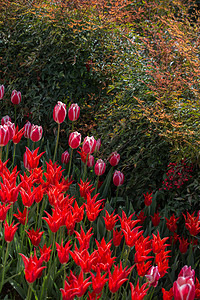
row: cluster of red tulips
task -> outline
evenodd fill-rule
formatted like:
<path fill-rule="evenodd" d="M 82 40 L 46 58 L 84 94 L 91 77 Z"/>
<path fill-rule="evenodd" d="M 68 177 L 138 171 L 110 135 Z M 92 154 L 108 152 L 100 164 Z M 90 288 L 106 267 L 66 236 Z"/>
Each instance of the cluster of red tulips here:
<path fill-rule="evenodd" d="M 65 120 L 67 112 L 66 105 L 59 101 L 53 110 L 53 117 L 58 126 L 57 137 L 53 159 L 41 165 L 41 159 L 45 156 L 45 152 L 39 153 L 39 148 L 30 150 L 27 146 L 24 154 L 23 161 L 26 172 L 18 171 L 13 162 L 9 169 L 6 154 L 4 160 L 1 150 L 0 170 L 0 234 L 1 274 L 0 293 L 3 293 L 5 281 L 18 283 L 17 290 L 23 299 L 58 299 L 71 300 L 79 298 L 84 299 L 152 299 L 154 295 L 159 299 L 182 299 L 186 300 L 200 299 L 200 285 L 193 269 L 185 264 L 167 290 L 161 286 L 171 269 L 170 262 L 176 241 L 180 242 L 177 256 L 190 254 L 199 247 L 198 235 L 200 231 L 200 222 L 199 215 L 189 214 L 184 215 L 185 227 L 188 232 L 189 238 L 185 239 L 177 234 L 177 223 L 179 219 L 172 215 L 169 219 L 165 218 L 168 235 L 161 237 L 160 225 L 161 217 L 158 212 L 151 216 L 148 208 L 152 206 L 153 193 L 144 194 L 145 209 L 138 214 L 126 214 L 124 210 L 117 214 L 109 204 L 109 199 L 99 199 L 99 177 L 105 173 L 106 163 L 101 159 L 96 159 L 101 145 L 101 139 L 96 141 L 94 137 L 85 137 L 81 145 L 81 134 L 73 129 L 74 123 L 79 117 L 81 108 L 76 104 L 72 104 L 68 110 L 68 117 L 72 124 L 72 131 L 69 136 L 68 143 L 70 150 L 63 153 L 61 159 L 62 163 L 68 165 L 67 177 L 63 175 L 64 170 L 56 161 L 59 138 L 60 124 Z M 8 116 L 2 118 L 0 128 L 0 145 L 1 149 L 12 140 L 15 145 L 20 141 L 23 136 L 35 142 L 42 138 L 42 127 L 28 123 L 19 132 Z M 75 183 L 71 174 L 71 166 L 74 149 L 78 149 L 84 166 L 83 174 L 79 182 Z M 124 183 L 124 176 L 122 172 L 113 169 L 120 162 L 120 155 L 116 152 L 112 152 L 108 159 L 113 173 L 113 182 L 117 189 Z M 87 168 L 93 168 L 97 177 L 94 185 L 88 177 Z M 21 93 L 14 91 L 12 95 L 13 105 L 21 102 Z M 148 231 L 143 226 L 146 218 L 150 221 L 154 230 Z M 0 98 L 3 98 L 4 87 L 0 86 Z M 25 284 L 22 279 L 25 274 Z M 5 266 L 9 265 L 10 270 Z"/>

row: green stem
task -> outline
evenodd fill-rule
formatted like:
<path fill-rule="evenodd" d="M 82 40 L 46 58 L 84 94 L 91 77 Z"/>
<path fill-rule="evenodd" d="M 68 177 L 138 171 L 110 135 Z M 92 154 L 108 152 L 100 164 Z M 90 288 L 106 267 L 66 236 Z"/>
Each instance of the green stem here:
<path fill-rule="evenodd" d="M 96 189 L 95 190 L 95 196 L 97 193 L 98 186 L 99 180 L 99 174 L 97 177 Z"/>
<path fill-rule="evenodd" d="M 73 149 L 71 148 L 70 156 L 69 167 L 67 176 L 69 179 L 71 167 L 73 152 Z"/>
<path fill-rule="evenodd" d="M 37 203 L 37 206 L 36 217 L 35 230 L 37 229 L 38 213 L 39 211 L 39 203 Z"/>
<path fill-rule="evenodd" d="M 86 161 L 84 168 L 83 181 L 85 181 L 85 179 L 87 172 L 87 165 L 89 154 L 87 154 Z"/>
<path fill-rule="evenodd" d="M 26 218 L 23 232 L 22 234 L 21 247 L 20 253 L 24 252 L 22 251 L 23 247 L 23 243 L 25 234 L 26 226 L 27 228 L 28 216 L 28 208 L 27 206 Z"/>
<path fill-rule="evenodd" d="M 7 243 L 6 254 L 5 255 L 3 267 L 2 277 L 1 281 L 0 290 L 0 294 L 4 283 L 5 271 L 6 264 L 7 260 L 9 247 L 9 243 Z"/>
<path fill-rule="evenodd" d="M 126 264 L 131 250 L 131 247 L 128 247 L 128 251 L 127 256 L 125 261 L 125 265 L 124 265 L 126 268 Z"/>
<path fill-rule="evenodd" d="M 18 144 L 14 144 L 13 157 L 12 165 L 11 170 L 13 169 L 14 165 L 15 158 L 16 146 Z"/>
<path fill-rule="evenodd" d="M 15 117 L 15 126 L 16 124 L 16 105 L 14 105 Z"/>
<path fill-rule="evenodd" d="M 2 162 L 2 154 L 3 146 L 0 146 L 0 159 Z"/>
<path fill-rule="evenodd" d="M 43 198 L 42 201 L 42 208 L 40 210 L 39 222 L 38 223 L 40 229 L 42 225 L 42 216 L 44 209 L 45 202 L 45 198 Z"/>
<path fill-rule="evenodd" d="M 26 300 L 31 300 L 32 292 L 32 284 L 29 284 L 28 292 Z"/>
<path fill-rule="evenodd" d="M 8 158 L 8 153 L 10 141 L 9 141 L 7 145 L 6 146 L 6 157 L 5 162 Z"/>
<path fill-rule="evenodd" d="M 57 151 L 59 138 L 60 129 L 60 125 L 58 122 L 58 128 L 57 137 L 55 149 L 54 153 L 53 162 L 54 164 L 55 162 L 55 160 Z"/>

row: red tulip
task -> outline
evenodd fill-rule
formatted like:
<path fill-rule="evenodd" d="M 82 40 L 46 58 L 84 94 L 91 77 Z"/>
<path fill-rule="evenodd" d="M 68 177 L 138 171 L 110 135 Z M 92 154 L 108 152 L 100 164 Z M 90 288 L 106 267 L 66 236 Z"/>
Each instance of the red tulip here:
<path fill-rule="evenodd" d="M 188 246 L 189 244 L 187 239 L 185 239 L 182 237 L 183 238 L 179 238 L 180 246 L 179 244 L 179 249 L 182 254 L 185 254 L 187 252 Z"/>
<path fill-rule="evenodd" d="M 4 237 L 5 241 L 9 243 L 10 242 L 13 240 L 15 232 L 16 232 L 18 228 L 18 224 L 20 223 L 18 223 L 13 226 L 14 222 L 14 220 L 10 226 L 8 225 L 7 221 L 5 221 L 4 226 Z"/>
<path fill-rule="evenodd" d="M 10 137 L 9 132 L 8 126 L 6 125 L 0 125 L 0 146 L 4 146 L 7 145 L 8 142 Z"/>
<path fill-rule="evenodd" d="M 159 216 L 159 212 L 155 213 L 154 212 L 154 216 L 151 216 L 153 226 L 158 226 L 160 222 L 160 218 L 162 217 Z"/>
<path fill-rule="evenodd" d="M 105 222 L 106 229 L 109 231 L 112 231 L 115 226 L 115 225 L 118 220 L 118 214 L 116 215 L 114 215 L 114 211 L 110 216 L 107 210 L 105 211 L 106 213 L 106 217 L 103 217 Z"/>
<path fill-rule="evenodd" d="M 10 204 L 6 206 L 5 207 L 6 204 L 5 203 L 1 205 L 0 203 L 0 222 L 3 222 L 6 218 L 7 213 L 10 208 L 11 204 Z"/>
<path fill-rule="evenodd" d="M 40 243 L 42 235 L 43 235 L 44 231 L 40 232 L 38 231 L 41 229 L 37 229 L 35 232 L 33 228 L 28 231 L 26 231 L 33 245 L 37 247 Z"/>
<path fill-rule="evenodd" d="M 146 295 L 149 288 L 148 285 L 148 283 L 144 283 L 139 289 L 139 280 L 138 278 L 137 285 L 134 287 L 132 283 L 130 281 L 131 291 L 131 299 L 133 300 L 137 299 L 138 300 L 143 300 L 145 296 Z"/>
<path fill-rule="evenodd" d="M 63 102 L 58 101 L 56 106 L 54 107 L 53 114 L 54 121 L 58 123 L 58 124 L 62 123 L 65 119 L 66 115 L 66 104 L 62 103 Z"/>
<path fill-rule="evenodd" d="M 25 277 L 27 281 L 27 282 L 32 283 L 38 278 L 41 277 L 43 268 L 44 270 L 45 266 L 41 267 L 42 264 L 44 260 L 42 255 L 39 260 L 37 259 L 36 254 L 35 252 L 33 257 L 31 254 L 30 258 L 29 258 L 24 255 L 20 253 L 19 253 L 21 256 L 25 266 Z"/>
<path fill-rule="evenodd" d="M 2 117 L 1 121 L 1 125 L 3 125 L 7 124 L 8 120 L 9 121 L 11 122 L 11 118 L 7 115 L 3 117 Z"/>
<path fill-rule="evenodd" d="M 124 174 L 121 172 L 116 170 L 113 176 L 113 182 L 115 186 L 121 186 L 123 184 L 124 180 Z"/>
<path fill-rule="evenodd" d="M 113 243 L 115 247 L 118 247 L 120 245 L 123 235 L 122 236 L 122 232 L 120 229 L 119 233 L 117 229 L 115 231 L 113 228 Z"/>
<path fill-rule="evenodd" d="M 42 259 L 46 262 L 48 262 L 50 258 L 51 254 L 52 249 L 51 251 L 50 247 L 51 249 L 51 244 L 47 249 L 47 247 L 45 243 L 42 249 L 39 247 L 41 256 L 41 260 Z"/>
<path fill-rule="evenodd" d="M 66 151 L 62 153 L 61 160 L 62 164 L 67 164 L 68 163 L 70 159 L 70 155 L 68 151 L 66 149 Z"/>
<path fill-rule="evenodd" d="M 92 154 L 94 152 L 96 145 L 96 141 L 93 136 L 91 137 L 85 137 L 84 141 L 83 142 L 82 149 L 85 153 L 90 154 Z"/>
<path fill-rule="evenodd" d="M 143 194 L 145 199 L 144 202 L 146 206 L 150 206 L 152 202 L 152 192 L 150 195 L 148 192 L 145 194 Z"/>
<path fill-rule="evenodd" d="M 31 128 L 30 137 L 30 139 L 34 142 L 35 142 L 39 141 L 42 137 L 43 130 L 41 126 L 35 125 L 33 124 Z"/>
<path fill-rule="evenodd" d="M 69 137 L 69 141 L 67 142 L 69 142 L 69 146 L 73 149 L 74 149 L 78 148 L 81 142 L 81 134 L 77 132 L 72 132 Z"/>
<path fill-rule="evenodd" d="M 112 152 L 109 158 L 109 163 L 110 161 L 111 166 L 115 166 L 119 163 L 120 157 L 120 155 L 116 152 Z"/>
<path fill-rule="evenodd" d="M 104 174 L 106 166 L 106 165 L 102 159 L 98 159 L 95 165 L 94 170 L 96 175 L 99 176 L 103 174 Z"/>
<path fill-rule="evenodd" d="M 61 264 L 66 264 L 68 262 L 69 258 L 69 254 L 70 248 L 73 246 L 71 245 L 70 244 L 71 240 L 70 242 L 69 240 L 63 248 L 63 239 L 60 246 L 56 241 L 56 246 L 59 260 Z"/>
<path fill-rule="evenodd" d="M 74 103 L 76 104 L 71 104 L 70 109 L 69 107 L 68 114 L 69 120 L 74 121 L 75 121 L 79 118 L 80 112 L 80 106 L 79 108 L 78 104 Z"/>
<path fill-rule="evenodd" d="M 19 214 L 13 214 L 13 216 L 15 216 L 22 225 L 25 225 L 26 220 L 26 218 L 28 223 L 27 208 L 26 206 L 25 209 L 24 208 L 23 213 L 20 212 L 18 208 L 17 207 L 18 213 Z"/>
<path fill-rule="evenodd" d="M 0 100 L 3 99 L 4 93 L 4 89 L 5 91 L 4 85 L 0 85 Z"/>
<path fill-rule="evenodd" d="M 13 137 L 13 142 L 14 144 L 18 144 L 21 140 L 21 139 L 24 134 L 24 126 L 19 132 L 18 129 L 18 125 L 15 130 L 15 135 Z"/>
<path fill-rule="evenodd" d="M 11 95 L 11 102 L 15 105 L 19 104 L 21 101 L 21 92 L 18 92 L 15 90 L 14 89 Z"/>

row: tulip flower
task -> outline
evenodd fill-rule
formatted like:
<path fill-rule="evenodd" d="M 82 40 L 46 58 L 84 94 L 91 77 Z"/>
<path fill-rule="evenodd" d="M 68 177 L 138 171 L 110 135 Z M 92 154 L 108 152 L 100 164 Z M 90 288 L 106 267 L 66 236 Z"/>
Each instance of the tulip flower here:
<path fill-rule="evenodd" d="M 0 85 L 0 100 L 3 99 L 4 93 L 5 90 L 4 85 Z"/>
<path fill-rule="evenodd" d="M 73 149 L 75 149 L 79 147 L 81 142 L 81 134 L 77 132 L 72 132 L 69 137 L 69 141 L 67 142 L 69 142 L 69 146 Z"/>
<path fill-rule="evenodd" d="M 150 206 L 152 202 L 152 194 L 154 193 L 150 193 L 149 195 L 148 191 L 146 194 L 143 194 L 145 199 L 144 198 L 144 202 L 146 206 Z"/>
<path fill-rule="evenodd" d="M 144 283 L 139 289 L 139 279 L 138 279 L 136 287 L 135 288 L 131 282 L 130 281 L 131 291 L 131 299 L 134 300 L 143 300 L 145 296 L 146 295 L 149 288 L 148 285 L 148 283 Z"/>
<path fill-rule="evenodd" d="M 46 244 L 44 244 L 43 248 L 41 248 L 39 247 L 40 252 L 42 260 L 45 260 L 43 261 L 48 262 L 50 258 L 51 254 L 52 249 L 51 251 L 50 247 L 51 249 L 51 245 L 47 248 Z"/>
<path fill-rule="evenodd" d="M 111 166 L 115 166 L 119 163 L 120 159 L 120 155 L 115 151 L 114 153 L 113 151 L 109 157 L 109 161 L 111 165 Z"/>
<path fill-rule="evenodd" d="M 78 279 L 70 270 L 70 275 L 71 276 L 67 277 L 68 281 L 68 283 L 66 279 L 64 289 L 60 289 L 62 294 L 63 300 L 73 300 L 75 296 L 79 297 L 79 298 L 83 296 L 85 293 L 87 289 L 91 284 L 90 280 L 91 276 L 87 278 L 84 281 L 83 271 L 81 271 L 78 277 Z"/>
<path fill-rule="evenodd" d="M 96 145 L 96 141 L 93 136 L 89 137 L 85 137 L 84 141 L 83 142 L 82 149 L 85 153 L 90 154 L 92 154 L 94 152 Z"/>
<path fill-rule="evenodd" d="M 32 126 L 32 124 L 28 121 L 24 126 L 24 137 L 30 139 L 31 130 Z"/>
<path fill-rule="evenodd" d="M 71 241 L 68 241 L 65 245 L 64 247 L 63 244 L 63 239 L 60 246 L 56 241 L 56 246 L 59 260 L 61 264 L 66 264 L 68 262 L 69 258 L 69 254 L 70 248 L 73 246 L 71 245 L 70 244 Z"/>
<path fill-rule="evenodd" d="M 103 175 L 105 171 L 106 165 L 102 159 L 98 159 L 95 165 L 94 170 L 96 175 L 98 176 Z"/>
<path fill-rule="evenodd" d="M 7 121 L 6 125 L 8 126 L 9 136 L 9 140 L 12 140 L 14 136 L 16 131 L 15 124 L 10 122 L 11 121 Z"/>
<path fill-rule="evenodd" d="M 179 243 L 180 243 L 179 245 L 179 249 L 182 254 L 185 254 L 187 252 L 188 246 L 189 244 L 187 239 L 185 239 L 182 237 L 183 238 L 179 238 Z"/>
<path fill-rule="evenodd" d="M 14 222 L 14 220 L 10 226 L 8 225 L 7 221 L 5 221 L 4 226 L 4 237 L 5 241 L 9 243 L 10 242 L 13 240 L 15 232 L 16 232 L 18 228 L 18 224 L 20 223 L 18 223 L 13 226 Z"/>
<path fill-rule="evenodd" d="M 39 141 L 42 137 L 43 130 L 41 126 L 35 125 L 33 124 L 31 128 L 30 137 L 30 139 L 34 142 L 35 142 Z"/>
<path fill-rule="evenodd" d="M 92 277 L 92 284 L 93 290 L 95 293 L 96 294 L 100 294 L 102 291 L 105 284 L 108 280 L 108 279 L 104 278 L 108 275 L 107 274 L 106 272 L 105 274 L 101 276 L 101 273 L 100 268 L 98 265 L 96 272 L 96 277 L 91 271 L 90 273 Z"/>
<path fill-rule="evenodd" d="M 0 147 L 7 145 L 8 142 L 10 137 L 9 134 L 9 130 L 7 125 L 0 125 Z"/>
<path fill-rule="evenodd" d="M 89 183 L 86 179 L 86 182 L 84 182 L 80 179 L 81 184 L 80 182 L 80 184 L 78 183 L 80 190 L 80 196 L 86 200 L 87 198 L 87 194 L 91 194 L 93 190 L 94 190 L 96 189 L 91 187 L 94 185 L 91 184 L 90 186 L 90 180 Z"/>
<path fill-rule="evenodd" d="M 183 213 L 183 215 L 185 219 L 185 227 L 189 230 L 190 234 L 190 235 L 195 236 L 200 232 L 200 224 L 199 217 L 194 217 L 194 212 L 191 216 L 187 211 L 187 218 Z"/>
<path fill-rule="evenodd" d="M 12 216 L 15 216 L 22 225 L 25 225 L 26 221 L 26 218 L 28 223 L 27 207 L 26 206 L 22 214 L 21 212 L 20 212 L 18 208 L 17 207 L 18 213 L 19 214 L 15 214 Z"/>
<path fill-rule="evenodd" d="M 53 117 L 54 121 L 58 123 L 59 124 L 60 124 L 65 120 L 66 114 L 66 104 L 65 104 L 60 101 L 59 100 L 54 108 L 53 113 Z"/>
<path fill-rule="evenodd" d="M 28 236 L 30 239 L 32 244 L 37 247 L 40 243 L 42 235 L 43 235 L 44 231 L 39 232 L 40 229 L 37 229 L 35 232 L 33 228 L 28 231 L 26 231 L 28 235 Z"/>
<path fill-rule="evenodd" d="M 113 176 L 113 182 L 116 187 L 117 185 L 117 187 L 122 185 L 124 181 L 124 174 L 121 172 L 116 170 Z"/>
<path fill-rule="evenodd" d="M 113 243 L 115 247 L 118 247 L 120 245 L 123 235 L 121 230 L 118 232 L 117 228 L 115 231 L 113 228 Z"/>
<path fill-rule="evenodd" d="M 147 279 L 150 287 L 151 286 L 156 287 L 158 283 L 158 281 L 160 277 L 159 270 L 158 272 L 158 267 L 156 266 L 154 267 L 153 265 L 148 271 L 146 275 L 145 276 Z"/>
<path fill-rule="evenodd" d="M 94 165 L 94 156 L 90 155 L 88 157 L 87 166 L 89 167 L 93 167 Z"/>
<path fill-rule="evenodd" d="M 21 92 L 17 92 L 16 90 L 13 90 L 11 96 L 11 102 L 15 105 L 19 104 L 21 101 Z"/>
<path fill-rule="evenodd" d="M 179 218 L 175 218 L 175 217 L 174 213 L 170 218 L 171 219 L 167 219 L 165 216 L 166 222 L 167 220 L 166 225 L 169 230 L 169 231 L 174 232 L 175 232 L 177 228 L 177 224 L 176 224 Z"/>
<path fill-rule="evenodd" d="M 11 204 L 7 205 L 8 206 L 4 206 L 7 204 L 3 203 L 5 204 L 0 204 L 0 222 L 3 222 L 6 218 L 7 213 L 10 208 Z"/>
<path fill-rule="evenodd" d="M 105 222 L 106 229 L 109 231 L 112 231 L 114 229 L 115 225 L 118 220 L 118 214 L 116 215 L 115 216 L 113 211 L 113 213 L 109 215 L 108 211 L 106 209 L 105 213 L 106 211 L 106 217 L 103 217 Z"/>
<path fill-rule="evenodd" d="M 114 270 L 112 275 L 109 269 L 108 271 L 109 273 L 109 288 L 112 293 L 116 293 L 118 291 L 122 284 L 128 280 L 128 278 L 127 278 L 131 271 L 134 267 L 133 265 L 131 268 L 127 269 L 128 267 L 126 266 L 123 270 L 122 266 L 122 262 L 120 260 L 120 265 L 119 267 L 114 265 Z"/>
<path fill-rule="evenodd" d="M 3 117 L 2 117 L 1 121 L 1 125 L 3 125 L 7 124 L 8 120 L 9 121 L 11 122 L 11 118 L 7 115 Z"/>
<path fill-rule="evenodd" d="M 187 300 L 194 300 L 195 296 L 195 285 L 192 277 L 190 277 L 178 276 L 178 279 L 174 282 L 173 286 L 173 290 L 174 300 L 180 300 L 178 299 Z"/>
<path fill-rule="evenodd" d="M 26 152 L 24 154 L 23 160 L 25 168 L 27 168 L 29 170 L 34 169 L 38 167 L 39 161 L 41 157 L 45 152 L 43 152 L 38 155 L 37 155 L 39 148 L 39 147 L 33 151 L 29 151 L 31 150 L 27 147 L 26 148 Z"/>
<path fill-rule="evenodd" d="M 21 255 L 23 261 L 25 266 L 25 277 L 28 283 L 33 283 L 37 278 L 41 277 L 42 274 L 42 270 L 46 268 L 45 266 L 41 267 L 41 266 L 43 262 L 43 257 L 41 256 L 42 257 L 38 260 L 36 256 L 36 254 L 35 252 L 33 257 L 31 254 L 30 258 L 29 258 L 24 255 L 20 253 L 18 254 Z"/>
<path fill-rule="evenodd" d="M 68 151 L 66 149 L 66 151 L 62 153 L 61 159 L 61 163 L 64 164 L 68 164 L 68 163 L 70 159 L 70 155 Z"/>
<path fill-rule="evenodd" d="M 75 121 L 79 118 L 80 112 L 80 108 L 77 103 L 74 103 L 73 105 L 72 103 L 68 111 L 68 116 L 70 121 Z"/>
<path fill-rule="evenodd" d="M 160 222 L 160 218 L 162 217 L 159 216 L 159 212 L 155 213 L 154 212 L 154 216 L 151 216 L 153 226 L 158 226 Z"/>

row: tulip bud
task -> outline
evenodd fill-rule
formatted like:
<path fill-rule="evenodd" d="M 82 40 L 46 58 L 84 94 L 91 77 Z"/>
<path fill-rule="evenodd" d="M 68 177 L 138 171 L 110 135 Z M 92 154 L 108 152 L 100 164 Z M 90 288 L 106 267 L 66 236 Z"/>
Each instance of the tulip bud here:
<path fill-rule="evenodd" d="M 32 125 L 29 121 L 24 125 L 25 132 L 24 130 L 24 137 L 29 138 L 30 140 L 30 136 Z"/>
<path fill-rule="evenodd" d="M 121 172 L 116 170 L 113 176 L 113 182 L 115 186 L 121 186 L 123 184 L 124 180 L 124 174 Z"/>
<path fill-rule="evenodd" d="M 58 101 L 56 106 L 54 107 L 53 114 L 54 121 L 58 123 L 59 124 L 63 122 L 66 116 L 66 104 L 62 103 L 63 102 Z"/>
<path fill-rule="evenodd" d="M 0 125 L 0 146 L 4 146 L 7 145 L 8 142 L 10 137 L 9 134 L 8 126 L 6 125 Z"/>
<path fill-rule="evenodd" d="M 15 105 L 19 104 L 21 101 L 21 92 L 18 92 L 15 90 L 14 89 L 11 95 L 11 102 Z"/>
<path fill-rule="evenodd" d="M 81 142 L 81 134 L 77 132 L 72 132 L 69 137 L 69 141 L 67 142 L 69 142 L 69 146 L 73 149 L 74 149 L 78 148 Z"/>
<path fill-rule="evenodd" d="M 4 89 L 5 91 L 4 85 L 0 85 L 0 100 L 3 99 L 4 93 Z M 3 124 L 2 123 L 2 125 L 3 125 Z"/>
<path fill-rule="evenodd" d="M 98 176 L 102 175 L 105 171 L 106 165 L 102 159 L 98 159 L 95 165 L 94 170 L 96 175 Z"/>
<path fill-rule="evenodd" d="M 89 167 L 93 167 L 94 165 L 94 157 L 91 155 L 88 156 L 87 166 Z"/>
<path fill-rule="evenodd" d="M 62 153 L 61 160 L 62 164 L 67 164 L 68 163 L 70 159 L 70 155 L 68 151 L 66 149 L 66 151 Z"/>
<path fill-rule="evenodd" d="M 109 163 L 110 161 L 111 166 L 115 166 L 119 163 L 120 157 L 120 155 L 116 152 L 112 152 L 109 158 Z"/>
<path fill-rule="evenodd" d="M 31 128 L 30 137 L 30 139 L 34 142 L 35 142 L 39 141 L 42 137 L 43 130 L 41 126 L 35 125 L 33 124 Z"/>
<path fill-rule="evenodd" d="M 77 103 L 73 103 L 75 104 L 71 104 L 70 109 L 69 107 L 68 114 L 69 120 L 74 121 L 75 121 L 79 118 L 80 112 L 80 108 Z"/>
<path fill-rule="evenodd" d="M 3 125 L 7 124 L 8 120 L 9 121 L 11 122 L 11 118 L 7 115 L 3 117 L 2 117 L 1 121 L 1 125 Z"/>
<path fill-rule="evenodd" d="M 158 283 L 159 277 L 160 279 L 160 274 L 158 270 L 158 266 L 154 267 L 153 265 L 148 271 L 146 276 L 145 274 L 145 276 L 147 279 L 150 286 L 156 287 Z"/>
<path fill-rule="evenodd" d="M 82 149 L 85 153 L 90 154 L 94 152 L 96 145 L 96 141 L 93 136 L 91 137 L 87 137 L 84 139 Z"/>

